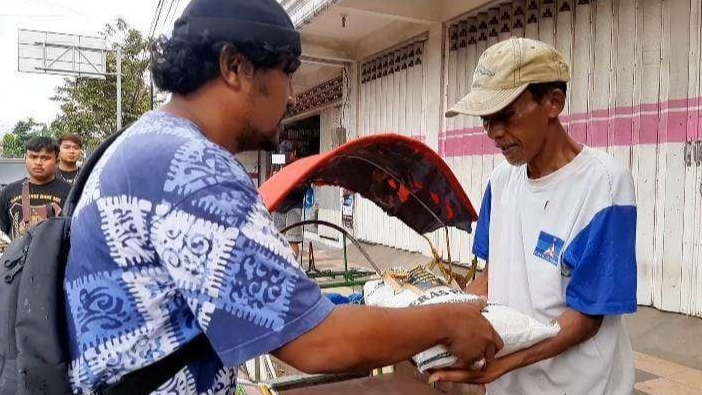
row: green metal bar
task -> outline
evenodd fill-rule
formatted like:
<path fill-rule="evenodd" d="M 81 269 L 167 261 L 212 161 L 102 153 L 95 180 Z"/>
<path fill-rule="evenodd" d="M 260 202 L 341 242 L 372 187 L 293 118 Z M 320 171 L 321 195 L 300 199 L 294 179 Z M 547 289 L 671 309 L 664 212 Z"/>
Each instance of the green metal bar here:
<path fill-rule="evenodd" d="M 344 269 L 344 276 L 345 276 L 347 280 L 351 280 L 348 270 L 347 250 L 346 239 L 346 234 L 342 232 L 343 240 L 343 249 Z"/>
<path fill-rule="evenodd" d="M 324 289 L 342 287 L 348 287 L 363 286 L 372 276 L 381 275 L 381 271 L 372 259 L 356 239 L 345 230 L 337 225 L 325 221 L 317 220 L 306 220 L 290 225 L 280 230 L 283 234 L 290 229 L 308 224 L 316 224 L 330 227 L 342 233 L 343 237 L 343 247 L 344 267 L 344 271 L 311 271 L 307 273 L 308 277 L 318 280 L 324 278 L 331 278 L 332 282 L 323 282 L 317 281 L 319 286 Z M 348 260 L 347 240 L 350 240 L 373 268 L 375 272 L 367 271 L 361 271 L 354 268 L 349 269 Z M 343 281 L 335 281 L 337 277 L 343 278 Z"/>
<path fill-rule="evenodd" d="M 346 287 L 363 286 L 368 281 L 370 281 L 370 279 L 366 279 L 368 280 L 361 280 L 347 281 L 328 283 L 318 283 L 319 287 L 322 289 L 337 288 L 342 287 Z"/>
<path fill-rule="evenodd" d="M 320 225 L 327 226 L 336 230 L 345 235 L 356 247 L 368 262 L 378 275 L 382 275 L 382 271 L 365 250 L 361 245 L 353 236 L 349 235 L 347 231 L 337 225 L 330 223 L 326 221 L 318 220 L 306 220 L 290 225 L 289 225 L 280 230 L 280 233 L 285 234 L 289 230 L 293 228 L 310 224 L 315 224 Z"/>
<path fill-rule="evenodd" d="M 308 273 L 308 277 L 313 278 L 320 278 L 329 277 L 334 278 L 340 276 L 345 278 L 346 272 L 342 271 L 323 271 L 321 272 Z M 352 269 L 348 273 L 350 277 L 354 278 L 374 276 L 377 274 L 375 272 L 367 271 L 360 271 Z"/>

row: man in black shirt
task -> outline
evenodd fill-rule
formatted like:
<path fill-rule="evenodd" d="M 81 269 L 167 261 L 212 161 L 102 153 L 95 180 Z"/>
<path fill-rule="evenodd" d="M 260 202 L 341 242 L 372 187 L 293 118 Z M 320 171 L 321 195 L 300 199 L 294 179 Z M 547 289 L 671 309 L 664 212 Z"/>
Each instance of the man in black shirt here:
<path fill-rule="evenodd" d="M 0 229 L 13 240 L 23 234 L 30 228 L 46 218 L 59 215 L 70 188 L 70 184 L 55 175 L 56 164 L 60 147 L 54 139 L 47 137 L 34 137 L 26 143 L 26 165 L 29 177 L 9 184 L 0 194 Z"/>
<path fill-rule="evenodd" d="M 79 136 L 71 133 L 60 138 L 58 142 L 60 150 L 59 153 L 59 159 L 57 175 L 58 175 L 70 184 L 72 185 L 80 169 L 77 165 L 78 160 L 80 160 L 82 153 L 83 143 Z"/>

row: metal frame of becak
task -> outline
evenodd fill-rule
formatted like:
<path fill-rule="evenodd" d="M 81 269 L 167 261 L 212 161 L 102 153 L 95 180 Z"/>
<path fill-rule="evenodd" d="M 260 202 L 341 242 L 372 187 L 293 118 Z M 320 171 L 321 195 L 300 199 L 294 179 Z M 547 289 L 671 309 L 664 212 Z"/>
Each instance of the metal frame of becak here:
<path fill-rule="evenodd" d="M 320 225 L 330 227 L 342 233 L 343 259 L 344 267 L 343 271 L 325 270 L 319 270 L 315 267 L 312 250 L 310 252 L 309 266 L 305 273 L 312 279 L 343 277 L 342 282 L 319 283 L 320 288 L 352 287 L 363 285 L 375 274 L 382 277 L 382 271 L 358 241 L 340 226 L 323 220 L 304 220 L 285 227 L 279 231 L 284 234 L 291 229 L 308 225 Z M 447 259 L 443 259 L 439 254 L 437 249 L 425 235 L 420 235 L 429 243 L 432 259 L 428 264 L 429 271 L 438 268 L 448 283 L 456 281 L 461 288 L 465 288 L 468 281 L 474 279 L 477 271 L 478 259 L 474 257 L 466 275 L 464 276 L 454 272 L 447 228 L 444 228 L 447 234 L 446 241 Z M 347 238 L 357 248 L 375 271 L 366 271 L 348 267 Z"/>
<path fill-rule="evenodd" d="M 308 225 L 320 225 L 332 228 L 338 231 L 342 234 L 343 258 L 344 267 L 343 271 L 333 270 L 319 270 L 314 266 L 313 250 L 310 250 L 309 268 L 304 272 L 312 279 L 329 278 L 335 279 L 339 277 L 343 278 L 343 281 L 324 283 L 319 283 L 320 288 L 352 287 L 364 285 L 374 275 L 382 276 L 382 272 L 378 266 L 364 249 L 360 243 L 343 228 L 335 224 L 321 220 L 304 220 L 285 227 L 279 231 L 284 234 L 291 229 Z M 375 271 L 366 271 L 348 267 L 347 240 L 351 242 L 359 251 Z"/>

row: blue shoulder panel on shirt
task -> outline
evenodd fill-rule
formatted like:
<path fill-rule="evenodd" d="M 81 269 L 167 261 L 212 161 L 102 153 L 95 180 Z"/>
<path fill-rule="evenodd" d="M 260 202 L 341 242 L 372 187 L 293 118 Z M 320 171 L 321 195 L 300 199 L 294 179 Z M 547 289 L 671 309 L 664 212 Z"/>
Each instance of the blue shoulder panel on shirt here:
<path fill-rule="evenodd" d="M 481 259 L 487 261 L 489 257 L 489 233 L 491 210 L 491 204 L 492 196 L 490 183 L 488 183 L 481 205 L 479 216 L 474 237 L 473 253 Z"/>
<path fill-rule="evenodd" d="M 611 206 L 597 213 L 586 227 L 569 244 L 563 256 L 563 265 L 571 272 L 572 278 L 566 290 L 566 302 L 569 307 L 586 314 L 595 315 L 615 315 L 636 312 L 636 283 L 637 279 L 636 264 L 636 222 L 637 212 L 635 206 Z"/>

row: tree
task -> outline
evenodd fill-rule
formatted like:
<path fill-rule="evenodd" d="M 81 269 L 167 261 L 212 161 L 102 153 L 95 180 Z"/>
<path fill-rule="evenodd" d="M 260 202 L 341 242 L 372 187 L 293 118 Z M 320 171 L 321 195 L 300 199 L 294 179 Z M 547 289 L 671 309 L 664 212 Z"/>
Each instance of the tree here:
<path fill-rule="evenodd" d="M 2 143 L 3 157 L 13 158 L 17 157 L 21 157 L 23 145 L 19 141 L 15 135 L 11 133 L 8 133 L 3 136 Z"/>
<path fill-rule="evenodd" d="M 27 119 L 18 121 L 11 133 L 6 134 L 2 140 L 2 149 L 3 157 L 12 158 L 20 158 L 24 156 L 26 142 L 31 138 L 35 136 L 52 136 L 51 132 L 46 124 L 36 122 L 32 117 Z"/>
<path fill-rule="evenodd" d="M 66 78 L 63 85 L 56 89 L 56 94 L 52 99 L 61 103 L 61 112 L 51 124 L 51 128 L 57 138 L 70 132 L 81 136 L 89 147 L 95 146 L 116 130 L 116 75 L 111 75 L 103 79 L 89 78 Z M 111 44 L 113 50 L 119 45 L 122 50 L 122 102 L 123 124 L 125 125 L 138 119 L 142 114 L 150 109 L 150 88 L 146 80 L 149 62 L 148 51 L 148 40 L 137 30 L 132 28 L 121 18 L 113 23 L 107 24 L 100 34 Z M 109 51 L 106 58 L 106 68 L 108 73 L 116 73 L 116 51 Z"/>

